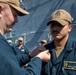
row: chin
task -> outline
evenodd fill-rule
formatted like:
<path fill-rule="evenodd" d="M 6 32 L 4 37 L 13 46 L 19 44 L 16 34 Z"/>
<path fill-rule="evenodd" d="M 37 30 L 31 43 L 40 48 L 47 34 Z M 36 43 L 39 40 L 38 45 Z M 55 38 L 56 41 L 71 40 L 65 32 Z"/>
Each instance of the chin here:
<path fill-rule="evenodd" d="M 56 40 L 60 40 L 62 38 L 58 37 L 52 37 Z"/>

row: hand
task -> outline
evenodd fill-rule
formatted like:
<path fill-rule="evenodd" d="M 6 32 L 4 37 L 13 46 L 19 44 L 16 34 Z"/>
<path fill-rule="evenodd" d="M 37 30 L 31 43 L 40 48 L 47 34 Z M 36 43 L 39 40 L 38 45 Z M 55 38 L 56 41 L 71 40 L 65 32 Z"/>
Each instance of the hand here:
<path fill-rule="evenodd" d="M 42 60 L 42 61 L 46 62 L 50 60 L 51 58 L 51 54 L 50 56 L 49 50 L 44 51 L 41 52 L 37 55 L 35 56 L 41 58 Z"/>
<path fill-rule="evenodd" d="M 30 57 L 34 57 L 35 56 L 41 52 L 47 49 L 44 48 L 46 47 L 39 46 L 41 47 L 37 47 L 36 49 L 29 53 Z"/>

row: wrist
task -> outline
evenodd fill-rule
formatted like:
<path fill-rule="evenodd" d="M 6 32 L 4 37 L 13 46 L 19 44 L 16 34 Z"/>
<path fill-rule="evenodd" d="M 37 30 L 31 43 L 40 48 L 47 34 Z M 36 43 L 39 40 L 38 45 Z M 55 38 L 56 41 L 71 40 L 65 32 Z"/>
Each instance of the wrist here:
<path fill-rule="evenodd" d="M 35 56 L 38 57 L 42 60 L 42 57 L 39 55 Z"/>

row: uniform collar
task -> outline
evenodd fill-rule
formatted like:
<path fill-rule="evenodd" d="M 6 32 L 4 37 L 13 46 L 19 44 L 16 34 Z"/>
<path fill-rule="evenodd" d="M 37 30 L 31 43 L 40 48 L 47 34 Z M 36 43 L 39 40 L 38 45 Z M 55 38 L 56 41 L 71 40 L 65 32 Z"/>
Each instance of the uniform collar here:
<path fill-rule="evenodd" d="M 75 40 L 74 40 L 70 38 L 68 38 L 68 39 L 65 46 L 66 51 L 72 51 L 73 49 Z M 51 46 L 52 48 L 50 49 L 55 49 L 54 41 L 51 42 Z"/>
<path fill-rule="evenodd" d="M 70 38 L 68 38 L 68 40 L 65 46 L 66 51 L 68 52 L 73 50 L 75 40 L 73 40 Z"/>

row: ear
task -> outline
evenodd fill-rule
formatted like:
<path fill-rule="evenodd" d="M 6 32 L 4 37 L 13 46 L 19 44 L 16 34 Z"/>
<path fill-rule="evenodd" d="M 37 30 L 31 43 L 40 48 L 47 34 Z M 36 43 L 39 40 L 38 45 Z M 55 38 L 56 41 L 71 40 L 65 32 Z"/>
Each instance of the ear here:
<path fill-rule="evenodd" d="M 70 24 L 69 27 L 69 33 L 72 29 L 72 24 Z"/>

